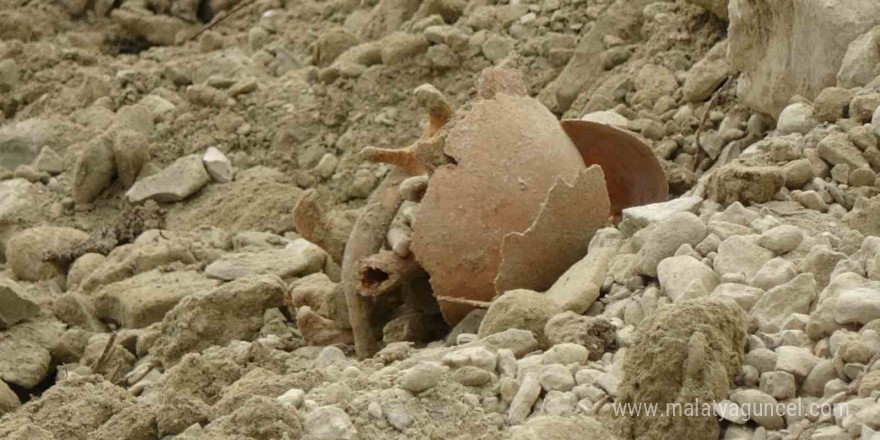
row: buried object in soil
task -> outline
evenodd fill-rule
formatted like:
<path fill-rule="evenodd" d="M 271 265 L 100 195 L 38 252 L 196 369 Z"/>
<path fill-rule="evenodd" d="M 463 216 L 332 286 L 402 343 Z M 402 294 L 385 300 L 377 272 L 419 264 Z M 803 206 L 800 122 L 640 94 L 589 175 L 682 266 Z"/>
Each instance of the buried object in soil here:
<path fill-rule="evenodd" d="M 477 98 L 456 113 L 438 90 L 427 84 L 416 89 L 416 98 L 429 114 L 427 130 L 415 144 L 403 150 L 364 149 L 362 155 L 369 160 L 394 164 L 414 175 L 429 174 L 428 186 L 412 223 L 412 256 L 428 275 L 445 320 L 454 325 L 476 307 L 484 307 L 505 291 L 521 288 L 545 292 L 562 273 L 586 254 L 587 246 L 595 231 L 607 225 L 612 217 L 628 206 L 665 201 L 668 196 L 666 180 L 650 149 L 635 138 L 615 129 L 578 121 L 564 121 L 562 126 L 552 113 L 527 94 L 520 74 L 511 70 L 490 68 L 483 71 L 477 85 Z M 361 269 L 357 271 L 375 278 L 375 271 Z M 363 279 L 362 285 L 369 287 L 375 280 Z M 360 294 L 368 295 L 367 287 Z"/>

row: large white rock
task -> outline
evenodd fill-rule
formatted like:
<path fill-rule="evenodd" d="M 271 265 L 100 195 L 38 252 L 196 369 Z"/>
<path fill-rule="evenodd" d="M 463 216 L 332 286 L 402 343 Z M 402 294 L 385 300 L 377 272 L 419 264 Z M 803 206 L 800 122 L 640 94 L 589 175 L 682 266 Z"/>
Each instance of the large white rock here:
<path fill-rule="evenodd" d="M 617 251 L 618 239 L 607 244 L 594 239 L 586 256 L 572 266 L 545 292 L 545 296 L 553 301 L 563 310 L 570 310 L 578 314 L 586 312 L 600 295 L 600 286 L 604 282 L 611 260 Z"/>
<path fill-rule="evenodd" d="M 696 280 L 701 282 L 706 292 L 712 292 L 720 282 L 720 278 L 718 274 L 710 268 L 701 262 L 690 256 L 677 256 L 664 259 L 658 266 L 657 271 L 661 288 L 674 302 L 680 300 L 684 295 L 690 283 Z"/>
<path fill-rule="evenodd" d="M 210 264 L 205 269 L 205 274 L 211 278 L 228 281 L 251 275 L 257 275 L 272 274 L 284 278 L 295 276 L 302 276 L 320 271 L 323 267 L 326 260 L 326 254 L 306 253 L 291 249 L 276 249 L 257 253 L 247 252 L 225 254 Z"/>
<path fill-rule="evenodd" d="M 657 266 L 663 259 L 673 256 L 681 245 L 686 244 L 694 246 L 701 242 L 707 235 L 707 229 L 704 223 L 695 215 L 689 212 L 680 212 L 670 216 L 658 224 L 651 233 L 649 238 L 639 251 L 638 255 L 637 269 L 639 273 L 651 276 L 657 276 Z"/>
<path fill-rule="evenodd" d="M 439 364 L 435 362 L 425 362 L 417 365 L 406 371 L 403 376 L 401 386 L 408 391 L 415 393 L 419 393 L 435 386 L 440 380 L 444 372 L 444 368 Z"/>
<path fill-rule="evenodd" d="M 825 88 L 836 85 L 838 73 L 850 43 L 880 21 L 880 2 L 845 0 L 729 0 L 730 25 L 728 31 L 730 60 L 734 69 L 742 72 L 738 93 L 743 102 L 756 109 L 776 117 L 796 93 L 812 100 Z"/>
<path fill-rule="evenodd" d="M 233 166 L 229 159 L 218 149 L 214 147 L 209 147 L 203 157 L 203 164 L 207 172 L 214 181 L 218 183 L 227 183 L 233 180 Z"/>
<path fill-rule="evenodd" d="M 786 135 L 794 133 L 805 134 L 820 124 L 814 113 L 814 110 L 811 105 L 803 103 L 796 103 L 787 106 L 783 109 L 778 119 L 777 130 L 781 135 Z"/>
<path fill-rule="evenodd" d="M 818 295 L 818 291 L 815 279 L 812 274 L 806 273 L 797 276 L 787 283 L 769 290 L 762 296 L 751 310 L 750 315 L 757 323 L 760 330 L 769 333 L 781 331 L 786 320 L 794 313 L 806 314 L 810 312 L 810 305 Z"/>
<path fill-rule="evenodd" d="M 795 267 L 790 261 L 778 257 L 770 260 L 762 266 L 751 281 L 750 285 L 764 290 L 768 290 L 786 283 L 794 278 L 797 274 Z"/>
<path fill-rule="evenodd" d="M 622 211 L 622 220 L 621 225 L 625 224 L 630 226 L 634 229 L 640 229 L 652 223 L 662 221 L 675 214 L 681 212 L 695 212 L 702 202 L 702 198 L 689 196 L 675 199 L 665 202 L 651 204 L 627 208 Z"/>
<path fill-rule="evenodd" d="M 792 374 L 801 380 L 805 379 L 816 365 L 822 360 L 811 353 L 809 349 L 800 347 L 790 346 L 783 346 L 776 349 L 777 357 L 776 370 L 784 371 Z"/>
<path fill-rule="evenodd" d="M 167 168 L 158 173 L 138 181 L 132 186 L 126 194 L 127 199 L 133 203 L 140 203 L 148 199 L 152 199 L 158 202 L 174 202 L 183 200 L 198 191 L 210 181 L 210 177 L 204 167 L 200 156 L 195 154 L 180 158 Z"/>
<path fill-rule="evenodd" d="M 752 236 L 735 235 L 728 238 L 721 242 L 718 249 L 718 255 L 715 261 L 715 270 L 723 275 L 730 273 L 742 273 L 746 275 L 747 280 L 750 280 L 765 263 L 774 257 L 772 252 L 754 243 L 758 240 Z"/>
<path fill-rule="evenodd" d="M 695 64 L 687 74 L 683 88 L 684 97 L 686 101 L 695 103 L 707 100 L 712 94 L 727 78 L 729 74 L 730 65 L 727 59 L 727 51 L 728 47 L 727 40 L 723 40 L 715 45 L 700 61 Z"/>
<path fill-rule="evenodd" d="M 875 27 L 860 36 L 850 43 L 843 59 L 841 67 L 837 74 L 838 86 L 847 89 L 864 86 L 873 80 L 878 74 L 875 69 L 880 60 L 880 27 Z"/>
<path fill-rule="evenodd" d="M 838 298 L 835 310 L 835 321 L 841 324 L 857 323 L 861 324 L 865 324 L 872 320 L 880 318 L 880 290 L 864 287 L 860 287 L 843 291 Z"/>

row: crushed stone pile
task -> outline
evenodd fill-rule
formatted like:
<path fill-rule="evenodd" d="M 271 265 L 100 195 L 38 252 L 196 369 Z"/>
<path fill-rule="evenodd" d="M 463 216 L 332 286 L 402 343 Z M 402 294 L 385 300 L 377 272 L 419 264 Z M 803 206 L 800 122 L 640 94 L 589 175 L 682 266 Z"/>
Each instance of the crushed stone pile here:
<path fill-rule="evenodd" d="M 221 1 L 0 1 L 0 439 L 125 440 L 581 439 L 880 440 L 880 3 L 836 0 L 515 0 Z M 582 166 L 556 119 L 596 123 L 642 147 L 664 174 L 663 200 L 610 212 L 618 200 L 612 180 L 633 176 L 634 170 Z M 684 405 L 707 402 L 692 415 L 672 417 L 626 412 L 643 404 Z"/>

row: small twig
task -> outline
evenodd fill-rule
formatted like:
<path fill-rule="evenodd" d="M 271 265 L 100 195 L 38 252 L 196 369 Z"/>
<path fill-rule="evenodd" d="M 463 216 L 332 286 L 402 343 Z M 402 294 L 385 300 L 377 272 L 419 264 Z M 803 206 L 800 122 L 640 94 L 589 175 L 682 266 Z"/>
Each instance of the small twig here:
<path fill-rule="evenodd" d="M 487 302 L 463 298 L 459 298 L 447 296 L 436 295 L 436 299 L 439 301 L 443 301 L 453 303 L 462 304 L 473 307 L 487 309 L 491 306 L 492 302 Z"/>
<path fill-rule="evenodd" d="M 250 1 L 245 1 L 237 5 L 225 13 L 224 15 L 217 17 L 201 29 L 195 33 L 185 41 L 191 41 L 212 28 L 225 20 L 237 12 L 256 3 L 256 0 L 248 0 Z"/>
<path fill-rule="evenodd" d="M 100 374 L 100 372 L 105 366 L 109 359 L 112 347 L 114 347 L 117 337 L 117 333 L 112 333 L 110 337 L 106 346 L 105 346 L 101 355 L 95 363 L 93 364 L 92 368 L 92 372 Z"/>
<path fill-rule="evenodd" d="M 700 121 L 695 134 L 695 141 L 697 149 L 695 159 L 695 170 L 698 169 L 702 159 L 702 154 L 704 151 L 701 145 L 700 137 L 704 126 L 720 95 L 729 85 L 735 77 L 733 76 L 729 76 L 724 83 L 713 95 L 709 102 L 706 110 L 703 114 Z"/>

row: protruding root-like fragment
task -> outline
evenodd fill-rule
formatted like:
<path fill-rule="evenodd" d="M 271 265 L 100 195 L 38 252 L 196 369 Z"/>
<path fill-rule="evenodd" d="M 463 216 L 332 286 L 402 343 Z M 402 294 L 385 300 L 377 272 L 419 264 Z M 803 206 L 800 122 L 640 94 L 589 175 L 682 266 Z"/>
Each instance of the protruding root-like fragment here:
<path fill-rule="evenodd" d="M 341 261 L 345 248 L 345 237 L 339 237 L 323 206 L 318 199 L 318 193 L 313 189 L 309 189 L 302 196 L 294 209 L 294 222 L 298 233 L 304 238 L 324 249 L 336 261 Z"/>
<path fill-rule="evenodd" d="M 356 274 L 363 259 L 378 252 L 385 242 L 387 231 L 402 201 L 399 189 L 400 183 L 410 175 L 403 169 L 394 169 L 371 195 L 353 229 L 345 249 L 342 265 L 342 283 L 349 312 L 349 317 L 352 327 L 356 352 L 358 356 L 364 358 L 372 356 L 378 349 L 379 334 L 371 324 L 372 312 L 372 299 L 361 295 L 359 291 Z"/>
<path fill-rule="evenodd" d="M 415 97 L 419 106 L 428 112 L 429 125 L 423 137 L 432 135 L 438 131 L 448 122 L 454 111 L 454 110 L 445 96 L 431 84 L 423 84 L 414 90 Z"/>
<path fill-rule="evenodd" d="M 405 169 L 412 175 L 417 176 L 432 170 L 436 166 L 434 160 L 425 161 L 425 158 L 433 159 L 434 154 L 425 154 L 418 150 L 436 150 L 437 142 L 432 142 L 431 138 L 445 126 L 453 114 L 454 110 L 444 95 L 431 84 L 423 84 L 415 89 L 414 94 L 418 104 L 428 113 L 428 125 L 419 140 L 409 147 L 402 149 L 384 149 L 373 147 L 366 147 L 358 154 L 362 160 L 373 162 L 380 162 L 395 165 Z"/>
<path fill-rule="evenodd" d="M 394 291 L 413 279 L 426 274 L 412 256 L 404 258 L 392 251 L 383 250 L 376 254 L 361 260 L 358 278 L 360 295 L 374 297 Z"/>
<path fill-rule="evenodd" d="M 398 166 L 406 170 L 413 175 L 423 174 L 427 171 L 417 158 L 415 152 L 415 144 L 406 148 L 400 149 L 386 149 L 369 146 L 362 149 L 358 155 L 361 160 L 376 163 L 384 163 Z"/>

